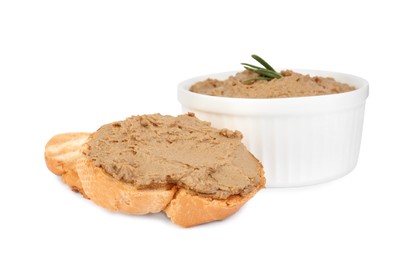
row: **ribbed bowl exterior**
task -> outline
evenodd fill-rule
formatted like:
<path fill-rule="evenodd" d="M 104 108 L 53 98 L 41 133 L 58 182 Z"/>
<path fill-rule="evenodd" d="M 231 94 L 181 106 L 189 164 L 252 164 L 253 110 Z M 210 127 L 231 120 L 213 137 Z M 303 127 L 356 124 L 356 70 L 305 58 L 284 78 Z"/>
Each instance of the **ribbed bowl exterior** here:
<path fill-rule="evenodd" d="M 193 83 L 206 78 L 210 75 L 192 79 L 179 84 L 178 98 L 182 105 L 182 112 L 194 112 L 199 119 L 211 122 L 214 127 L 238 130 L 244 134 L 243 142 L 251 152 L 262 162 L 267 180 L 266 187 L 296 187 L 326 182 L 346 175 L 354 169 L 357 163 L 360 148 L 366 99 L 368 95 L 368 84 L 365 80 L 351 75 L 339 73 L 330 73 L 322 71 L 305 71 L 295 70 L 307 74 L 333 77 L 340 81 L 354 85 L 359 89 L 346 93 L 313 97 L 275 99 L 271 100 L 259 99 L 260 100 L 212 97 L 190 92 L 188 87 Z M 233 72 L 218 74 L 214 78 L 223 78 L 234 73 Z"/>

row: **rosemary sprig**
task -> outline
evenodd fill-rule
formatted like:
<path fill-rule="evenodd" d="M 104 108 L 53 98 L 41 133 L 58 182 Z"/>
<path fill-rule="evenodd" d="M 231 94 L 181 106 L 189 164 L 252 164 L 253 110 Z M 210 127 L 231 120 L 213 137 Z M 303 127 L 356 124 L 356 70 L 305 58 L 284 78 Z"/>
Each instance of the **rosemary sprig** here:
<path fill-rule="evenodd" d="M 246 69 L 254 72 L 258 74 L 260 76 L 258 77 L 254 77 L 248 78 L 242 81 L 245 84 L 250 84 L 256 81 L 257 80 L 267 80 L 267 81 L 271 80 L 275 78 L 280 78 L 283 76 L 282 75 L 274 70 L 272 66 L 270 66 L 267 62 L 257 55 L 254 54 L 250 56 L 260 63 L 263 67 L 261 67 L 253 65 L 246 63 L 241 63 L 244 67 Z"/>

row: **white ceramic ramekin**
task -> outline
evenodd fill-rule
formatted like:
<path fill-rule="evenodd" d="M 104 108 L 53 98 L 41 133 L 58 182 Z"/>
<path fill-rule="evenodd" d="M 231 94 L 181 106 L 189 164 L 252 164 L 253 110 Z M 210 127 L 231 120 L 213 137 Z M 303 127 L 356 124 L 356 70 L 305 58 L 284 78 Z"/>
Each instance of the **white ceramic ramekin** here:
<path fill-rule="evenodd" d="M 293 70 L 300 73 L 313 76 L 334 77 L 337 81 L 356 86 L 356 90 L 344 93 L 319 96 L 284 98 L 261 99 L 217 97 L 194 93 L 188 90 L 194 83 L 210 78 L 223 80 L 236 73 L 235 71 L 197 77 L 181 82 L 178 87 L 178 99 L 182 106 L 183 112 L 194 112 L 199 119 L 211 122 L 214 127 L 221 128 L 227 128 L 240 131 L 244 134 L 243 142 L 252 153 L 262 162 L 267 180 L 266 187 L 292 187 L 316 184 L 332 180 L 345 175 L 355 168 L 358 158 L 361 140 L 365 104 L 369 89 L 368 82 L 356 76 L 341 73 L 313 70 Z"/>

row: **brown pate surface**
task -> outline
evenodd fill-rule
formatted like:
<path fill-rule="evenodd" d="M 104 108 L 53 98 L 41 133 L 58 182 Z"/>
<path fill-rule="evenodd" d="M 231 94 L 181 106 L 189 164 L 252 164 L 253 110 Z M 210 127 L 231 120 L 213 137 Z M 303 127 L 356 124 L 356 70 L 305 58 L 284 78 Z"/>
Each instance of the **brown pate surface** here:
<path fill-rule="evenodd" d="M 241 142 L 242 136 L 241 132 L 224 129 L 211 128 L 210 123 L 198 120 L 193 113 L 175 117 L 156 114 L 130 117 L 125 120 L 105 125 L 92 134 L 88 142 L 88 150 L 84 152 L 93 162 L 95 166 L 103 168 L 106 172 L 118 180 L 130 183 L 141 189 L 179 186 L 200 195 L 218 199 L 225 199 L 232 195 L 243 195 L 250 192 L 259 185 L 261 178 L 258 161 L 246 148 Z"/>
<path fill-rule="evenodd" d="M 208 79 L 203 81 L 198 82 L 191 86 L 190 91 L 213 96 L 218 96 L 240 98 L 275 98 L 292 97 L 313 96 L 340 93 L 351 91 L 355 89 L 355 87 L 335 81 L 335 79 L 328 77 L 321 77 L 317 76 L 313 77 L 294 72 L 289 70 L 281 71 L 283 77 L 278 79 L 273 79 L 269 81 L 263 80 L 258 80 L 251 84 L 244 84 L 242 81 L 249 78 L 258 76 L 257 74 L 249 70 L 245 70 L 234 75 L 225 80 Z"/>

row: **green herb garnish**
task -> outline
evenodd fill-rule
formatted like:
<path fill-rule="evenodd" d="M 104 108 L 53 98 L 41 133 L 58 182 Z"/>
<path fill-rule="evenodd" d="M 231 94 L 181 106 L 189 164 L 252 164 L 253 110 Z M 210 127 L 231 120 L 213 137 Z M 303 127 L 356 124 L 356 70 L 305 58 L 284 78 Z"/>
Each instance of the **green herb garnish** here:
<path fill-rule="evenodd" d="M 250 56 L 260 63 L 263 67 L 261 67 L 253 65 L 246 63 L 241 63 L 244 67 L 246 69 L 254 72 L 258 74 L 259 75 L 258 77 L 254 77 L 248 78 L 242 81 L 242 83 L 246 84 L 250 84 L 258 80 L 267 80 L 267 81 L 271 80 L 275 78 L 280 78 L 283 76 L 282 75 L 274 70 L 267 62 L 257 55 L 254 54 Z"/>

